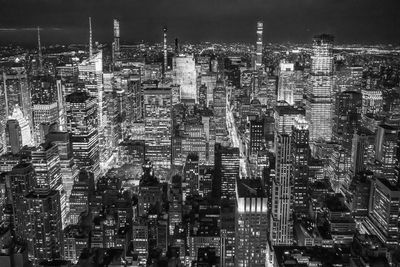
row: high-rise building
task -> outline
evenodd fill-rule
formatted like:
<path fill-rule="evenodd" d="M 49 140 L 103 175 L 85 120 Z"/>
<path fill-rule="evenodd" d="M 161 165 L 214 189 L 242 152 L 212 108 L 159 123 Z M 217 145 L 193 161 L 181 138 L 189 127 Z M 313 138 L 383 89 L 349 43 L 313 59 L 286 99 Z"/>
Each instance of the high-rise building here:
<path fill-rule="evenodd" d="M 27 119 L 27 117 L 23 115 L 22 111 L 19 106 L 16 106 L 13 111 L 12 115 L 8 119 L 17 121 L 20 129 L 21 135 L 21 145 L 24 146 L 31 146 L 32 144 L 32 138 L 30 124 Z"/>
<path fill-rule="evenodd" d="M 36 180 L 35 185 L 37 189 L 44 190 L 54 190 L 58 192 L 59 202 L 60 202 L 61 214 L 62 227 L 64 228 L 67 224 L 67 204 L 66 193 L 63 187 L 61 172 L 59 152 L 58 151 L 57 144 L 51 143 L 44 143 L 37 147 L 31 152 L 32 162 L 36 174 L 35 178 Z"/>
<path fill-rule="evenodd" d="M 264 126 L 264 119 L 262 118 L 256 118 L 258 119 L 251 120 L 250 123 L 250 134 L 249 153 L 247 154 L 256 156 L 259 151 L 261 151 L 265 143 Z"/>
<path fill-rule="evenodd" d="M 181 94 L 180 97 L 182 101 L 186 101 L 185 100 L 198 102 L 196 69 L 195 60 L 193 55 L 174 55 L 173 60 L 174 80 L 173 78 L 174 83 L 180 85 L 180 90 Z"/>
<path fill-rule="evenodd" d="M 335 107 L 334 130 L 333 128 L 334 137 L 344 148 L 350 151 L 352 146 L 352 138 L 354 133 L 359 127 L 361 123 L 361 117 L 362 97 L 360 93 L 353 91 L 343 91 L 345 92 L 338 93 L 336 99 Z"/>
<path fill-rule="evenodd" d="M 272 182 L 272 209 L 271 232 L 270 230 L 272 245 L 292 245 L 293 241 L 293 223 L 292 214 L 293 208 L 292 201 L 293 183 L 292 179 L 291 140 L 290 135 L 278 132 L 277 134 L 275 146 L 276 157 L 275 176 Z"/>
<path fill-rule="evenodd" d="M 308 124 L 304 117 L 300 116 L 295 119 L 292 131 L 291 144 L 292 171 L 293 191 L 293 209 L 295 213 L 300 214 L 307 214 L 308 208 L 308 181 L 309 177 L 308 164 L 310 155 L 309 142 L 309 135 Z"/>
<path fill-rule="evenodd" d="M 153 162 L 156 169 L 160 167 L 163 168 L 169 168 L 171 163 L 171 97 L 171 88 L 146 88 L 143 93 L 144 95 L 144 107 L 145 127 L 146 155 L 149 160 Z"/>
<path fill-rule="evenodd" d="M 94 178 L 93 174 L 83 169 L 79 173 L 79 174 L 73 185 L 71 192 L 70 199 L 69 197 L 70 207 L 69 220 L 71 224 L 78 224 L 81 214 L 89 211 L 90 197 L 92 193 L 93 195 L 94 189 Z"/>
<path fill-rule="evenodd" d="M 284 101 L 288 103 L 290 105 L 294 105 L 294 97 L 296 89 L 296 80 L 294 68 L 294 64 L 283 61 L 283 62 L 280 63 L 279 68 L 278 88 L 278 92 L 277 101 Z"/>
<path fill-rule="evenodd" d="M 371 131 L 366 128 L 361 128 L 355 132 L 353 136 L 352 145 L 351 158 L 352 156 L 352 170 L 353 174 L 357 174 L 358 172 L 366 170 L 367 165 L 368 161 L 372 162 L 374 157 L 373 154 L 375 147 L 375 134 Z"/>
<path fill-rule="evenodd" d="M 284 102 L 278 102 L 278 104 L 275 108 L 274 112 L 275 124 L 275 130 L 280 133 L 285 133 L 290 135 L 292 132 L 292 127 L 294 124 L 295 119 L 300 115 L 303 116 L 305 115 L 305 110 L 302 108 L 288 105 L 288 103 Z"/>
<path fill-rule="evenodd" d="M 221 83 L 223 82 L 217 82 L 217 84 L 215 88 L 214 87 L 213 97 L 214 117 L 216 129 L 215 127 L 216 141 L 216 142 L 221 143 L 227 135 L 226 130 L 226 108 L 227 110 L 226 103 L 227 105 L 226 98 L 226 87 Z"/>
<path fill-rule="evenodd" d="M 261 68 L 262 64 L 262 59 L 263 41 L 263 22 L 257 22 L 257 26 L 256 35 L 257 33 L 256 50 L 255 57 L 254 68 L 255 70 L 259 70 Z"/>
<path fill-rule="evenodd" d="M 141 178 L 139 186 L 138 205 L 138 215 L 143 216 L 147 215 L 150 211 L 150 207 L 157 207 L 158 211 L 160 211 L 163 196 L 162 191 L 162 186 L 158 180 L 154 175 L 153 168 L 151 162 L 146 162 L 143 166 L 143 174 Z"/>
<path fill-rule="evenodd" d="M 362 114 L 369 114 L 376 115 L 382 112 L 384 103 L 383 98 L 382 91 L 378 90 L 363 90 L 361 91 L 362 95 Z"/>
<path fill-rule="evenodd" d="M 265 250 L 268 243 L 268 199 L 260 179 L 242 179 L 237 181 L 236 192 L 237 203 L 236 220 L 236 234 L 235 238 L 236 242 L 235 258 L 236 266 L 265 266 Z"/>
<path fill-rule="evenodd" d="M 388 180 L 392 184 L 397 184 L 399 178 L 396 174 L 396 167 L 398 163 L 398 159 L 397 154 L 399 149 L 398 144 L 398 137 L 399 129 L 388 125 L 383 124 L 378 126 L 376 137 L 375 150 L 375 159 L 379 165 L 381 163 L 383 177 Z"/>
<path fill-rule="evenodd" d="M 60 197 L 59 192 L 55 190 L 40 190 L 38 191 L 32 191 L 24 197 L 25 205 L 25 210 L 24 225 L 28 247 L 29 258 L 37 265 L 38 265 L 40 261 L 49 261 L 61 259 L 63 255 L 63 236 L 61 216 Z"/>
<path fill-rule="evenodd" d="M 113 21 L 114 31 L 114 35 L 113 52 L 113 61 L 115 65 L 116 61 L 120 59 L 120 24 L 118 19 L 114 19 Z"/>
<path fill-rule="evenodd" d="M 32 119 L 30 90 L 28 84 L 28 80 L 26 70 L 22 67 L 14 67 L 7 71 L 8 72 L 3 72 L 0 76 L 0 104 L 3 106 L 0 109 L 0 152 L 5 151 L 6 147 L 5 146 L 6 142 L 5 137 L 5 127 L 7 121 L 14 112 L 15 108 L 19 109 L 21 113 L 21 117 L 28 123 L 28 128 L 30 132 Z M 23 127 L 20 122 L 21 129 Z"/>
<path fill-rule="evenodd" d="M 306 115 L 310 125 L 310 141 L 330 141 L 332 137 L 332 123 L 333 125 L 332 106 L 333 56 L 333 37 L 329 35 L 324 34 L 315 37 L 313 41 L 313 51 L 311 59 L 312 60 L 310 82 L 307 94 L 306 107 Z"/>
<path fill-rule="evenodd" d="M 40 144 L 44 142 L 45 136 L 47 134 L 46 130 L 49 128 L 44 125 L 50 125 L 59 123 L 59 111 L 58 94 L 57 90 L 56 81 L 53 77 L 49 76 L 37 76 L 31 81 L 32 89 L 31 87 L 32 101 L 33 127 L 35 143 Z"/>
<path fill-rule="evenodd" d="M 165 73 L 168 69 L 168 59 L 167 42 L 167 31 L 168 31 L 167 27 L 164 27 L 163 30 L 163 73 L 165 78 Z"/>
<path fill-rule="evenodd" d="M 229 199 L 233 200 L 236 196 L 235 191 L 236 180 L 239 178 L 240 158 L 239 152 L 239 148 L 227 147 L 217 144 L 215 151 L 215 162 L 216 176 L 216 180 L 219 180 L 218 185 L 220 187 L 219 189 L 214 186 L 213 190 L 219 191 L 219 196 L 223 199 Z"/>
<path fill-rule="evenodd" d="M 68 207 L 68 202 L 71 192 L 74 181 L 78 173 L 77 165 L 75 163 L 73 155 L 73 151 L 71 137 L 71 133 L 67 132 L 51 132 L 46 135 L 46 142 L 53 143 L 57 145 L 58 152 L 60 160 L 60 164 L 61 172 L 63 187 L 66 193 L 67 205 Z"/>
<path fill-rule="evenodd" d="M 12 169 L 6 176 L 6 186 L 8 194 L 8 198 L 15 212 L 13 219 L 14 230 L 17 236 L 22 238 L 26 238 L 26 234 L 24 224 L 24 219 L 26 215 L 26 212 L 24 204 L 24 197 L 35 188 L 36 179 L 35 178 L 35 171 L 31 163 L 20 163 L 15 166 Z"/>
<path fill-rule="evenodd" d="M 67 122 L 67 129 L 72 134 L 71 138 L 74 158 L 78 168 L 85 168 L 94 173 L 96 180 L 100 172 L 99 165 L 99 155 L 97 121 L 98 118 L 97 113 L 97 103 L 96 98 L 90 97 L 88 93 L 82 92 L 76 92 L 66 96 Z"/>
<path fill-rule="evenodd" d="M 396 186 L 391 185 L 386 179 L 375 179 L 372 183 L 369 205 L 369 215 L 365 222 L 365 225 L 370 232 L 375 235 L 385 244 L 389 246 L 398 246 L 400 239 L 400 232 L 398 223 L 400 207 L 399 203 L 400 195 L 400 189 Z"/>

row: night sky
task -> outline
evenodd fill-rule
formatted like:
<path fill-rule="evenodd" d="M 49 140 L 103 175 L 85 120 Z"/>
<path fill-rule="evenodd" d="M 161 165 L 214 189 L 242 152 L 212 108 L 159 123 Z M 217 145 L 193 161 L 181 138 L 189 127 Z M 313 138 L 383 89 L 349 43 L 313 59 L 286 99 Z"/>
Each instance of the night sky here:
<path fill-rule="evenodd" d="M 400 0 L 70 0 L 0 0 L 0 43 L 36 43 L 36 33 L 32 28 L 38 25 L 44 28 L 42 38 L 43 44 L 56 43 L 85 43 L 87 38 L 88 16 L 92 16 L 94 40 L 102 42 L 112 42 L 112 17 L 120 18 L 122 43 L 130 43 L 142 41 L 161 41 L 162 25 L 168 25 L 170 41 L 176 37 L 183 41 L 193 41 L 255 42 L 255 23 L 259 19 L 264 20 L 264 42 L 308 42 L 313 35 L 324 32 L 334 34 L 338 43 L 385 43 L 400 44 Z"/>

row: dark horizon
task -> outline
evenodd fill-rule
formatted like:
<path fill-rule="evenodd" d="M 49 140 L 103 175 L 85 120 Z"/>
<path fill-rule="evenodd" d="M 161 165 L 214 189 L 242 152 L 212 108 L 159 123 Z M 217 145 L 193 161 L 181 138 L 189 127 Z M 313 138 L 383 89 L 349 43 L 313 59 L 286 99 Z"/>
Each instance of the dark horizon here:
<path fill-rule="evenodd" d="M 257 19 L 264 21 L 264 43 L 309 43 L 313 35 L 325 32 L 334 35 L 336 43 L 347 44 L 400 44 L 400 19 L 397 11 L 400 6 L 399 0 L 387 0 L 383 2 L 372 0 L 359 1 L 355 0 L 338 1 L 334 0 L 273 1 L 259 0 L 220 0 L 216 1 L 176 0 L 151 0 L 147 1 L 105 0 L 70 1 L 56 0 L 18 0 L 12 1 L 0 0 L 0 43 L 6 44 L 13 43 L 32 45 L 36 44 L 36 32 L 33 28 L 37 26 L 43 27 L 42 36 L 42 44 L 85 43 L 88 37 L 88 16 L 92 17 L 94 42 L 107 43 L 112 42 L 112 18 L 120 19 L 121 43 L 158 42 L 162 41 L 162 26 L 167 25 L 170 43 L 176 37 L 185 42 L 202 42 L 251 43 L 255 42 L 255 27 Z"/>

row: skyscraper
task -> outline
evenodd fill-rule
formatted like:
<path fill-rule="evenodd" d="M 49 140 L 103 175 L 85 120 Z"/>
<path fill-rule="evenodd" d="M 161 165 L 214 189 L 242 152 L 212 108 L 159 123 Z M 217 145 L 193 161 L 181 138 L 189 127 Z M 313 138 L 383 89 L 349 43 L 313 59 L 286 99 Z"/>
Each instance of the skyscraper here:
<path fill-rule="evenodd" d="M 167 27 L 164 27 L 163 30 L 163 74 L 165 78 L 165 73 L 168 69 L 168 59 L 167 42 Z"/>
<path fill-rule="evenodd" d="M 32 156 L 32 164 L 35 170 L 36 175 L 35 176 L 35 188 L 42 190 L 54 190 L 58 192 L 59 201 L 60 203 L 61 213 L 62 227 L 64 228 L 67 223 L 67 202 L 65 190 L 64 191 L 62 180 L 60 164 L 60 159 L 58 151 L 57 144 L 51 143 L 43 143 L 32 151 L 31 158 Z"/>
<path fill-rule="evenodd" d="M 400 233 L 398 224 L 400 211 L 399 201 L 400 197 L 400 189 L 396 186 L 392 186 L 386 179 L 375 179 L 372 183 L 369 205 L 369 215 L 365 223 L 368 230 L 375 235 L 385 244 L 389 246 L 395 246 L 399 244 L 400 240 Z"/>
<path fill-rule="evenodd" d="M 182 101 L 186 100 L 198 102 L 197 96 L 196 73 L 195 60 L 193 55 L 184 55 L 181 54 L 173 56 L 174 83 L 180 85 L 181 95 L 181 99 Z"/>
<path fill-rule="evenodd" d="M 59 192 L 54 190 L 45 191 L 39 190 L 41 191 L 33 191 L 25 196 L 25 211 L 24 224 L 28 247 L 29 258 L 37 265 L 40 261 L 45 260 L 49 261 L 54 260 L 61 259 L 63 252 L 63 236 L 61 216 L 60 197 Z"/>
<path fill-rule="evenodd" d="M 333 56 L 333 36 L 324 34 L 315 37 L 313 41 L 313 51 L 311 59 L 312 61 L 311 70 L 310 83 L 306 97 L 306 117 L 310 124 L 310 141 L 330 141 L 332 137 L 332 126 L 333 122 L 332 111 L 332 106 Z"/>
<path fill-rule="evenodd" d="M 291 137 L 287 133 L 277 133 L 275 146 L 276 156 L 276 165 L 275 170 L 276 174 L 272 182 L 272 206 L 271 237 L 272 243 L 275 245 L 292 245 L 293 241 L 293 225 L 292 212 L 293 208 L 292 203 L 293 182 L 291 181 L 292 177 L 291 144 Z"/>
<path fill-rule="evenodd" d="M 153 162 L 156 169 L 159 167 L 165 168 L 169 168 L 171 163 L 171 110 L 172 106 L 171 103 L 172 97 L 170 88 L 145 88 L 144 93 L 145 132 L 146 144 L 146 156 Z"/>
<path fill-rule="evenodd" d="M 236 192 L 237 203 L 236 220 L 236 234 L 235 238 L 236 242 L 235 261 L 236 262 L 235 266 L 265 266 L 265 250 L 268 243 L 268 199 L 265 193 L 261 180 L 257 179 L 242 179 L 237 181 Z"/>
<path fill-rule="evenodd" d="M 21 135 L 21 145 L 24 146 L 28 146 L 32 145 L 32 141 L 31 130 L 30 125 L 27 119 L 28 117 L 23 115 L 22 111 L 19 106 L 16 106 L 13 111 L 12 115 L 9 118 L 9 120 L 17 121 L 20 129 Z"/>
<path fill-rule="evenodd" d="M 28 81 L 27 74 L 25 68 L 21 67 L 13 67 L 6 71 L 2 72 L 2 75 L 0 75 L 0 103 L 3 105 L 0 109 L 0 153 L 6 148 L 2 146 L 6 143 L 4 132 L 5 134 L 5 126 L 7 121 L 13 113 L 16 107 L 20 110 L 21 114 L 21 118 L 26 121 L 30 132 L 32 127 L 31 123 L 32 121 L 31 103 L 30 90 L 28 85 Z M 21 129 L 23 127 L 19 120 Z"/>
<path fill-rule="evenodd" d="M 399 149 L 398 144 L 398 137 L 399 129 L 396 128 L 389 125 L 382 124 L 377 127 L 376 139 L 375 148 L 375 160 L 378 162 L 376 163 L 381 165 L 382 174 L 384 178 L 390 182 L 391 184 L 396 185 L 398 182 L 399 177 L 396 174 L 396 167 L 398 163 L 397 153 Z"/>
<path fill-rule="evenodd" d="M 217 82 L 217 86 L 214 88 L 213 97 L 214 117 L 216 129 L 215 127 L 216 141 L 216 142 L 221 143 L 226 136 L 226 108 L 227 110 L 226 103 L 227 105 L 226 97 L 227 91 L 226 93 L 226 88 L 223 84 L 222 82 Z"/>
<path fill-rule="evenodd" d="M 120 59 L 120 24 L 118 19 L 114 19 L 113 21 L 114 27 L 114 35 L 113 52 L 113 61 L 115 65 L 116 63 L 116 61 Z"/>
<path fill-rule="evenodd" d="M 61 172 L 63 187 L 66 193 L 67 206 L 68 206 L 68 202 L 74 181 L 74 180 L 78 174 L 78 170 L 74 160 L 73 153 L 72 143 L 71 138 L 71 134 L 68 132 L 51 132 L 46 135 L 46 142 L 53 143 L 57 145 L 58 152 L 60 160 L 60 164 Z"/>
<path fill-rule="evenodd" d="M 78 168 L 85 168 L 94 173 L 96 180 L 100 172 L 99 165 L 99 146 L 97 125 L 97 102 L 95 98 L 90 97 L 88 93 L 80 92 L 76 92 L 66 96 L 67 122 L 67 128 L 72 134 L 71 138 L 74 157 Z"/>
<path fill-rule="evenodd" d="M 24 203 L 24 197 L 30 192 L 34 189 L 36 181 L 35 178 L 35 171 L 31 163 L 19 163 L 7 174 L 6 179 L 6 183 L 8 195 L 8 198 L 12 206 L 15 211 L 13 219 L 14 229 L 17 236 L 22 238 L 26 238 L 26 232 L 24 232 L 26 229 L 24 225 L 24 220 L 26 213 Z"/>
<path fill-rule="evenodd" d="M 257 28 L 256 32 L 257 36 L 256 47 L 256 51 L 254 67 L 255 70 L 259 70 L 261 68 L 262 64 L 262 59 L 263 41 L 263 22 L 259 22 L 261 21 L 257 22 Z"/>
<path fill-rule="evenodd" d="M 69 215 L 71 224 L 78 224 L 79 220 L 81 214 L 89 211 L 90 197 L 92 193 L 93 195 L 94 189 L 94 178 L 92 173 L 86 171 L 86 170 L 82 169 L 73 185 L 73 186 L 69 200 L 70 204 L 70 211 Z"/>
<path fill-rule="evenodd" d="M 303 116 L 298 116 L 295 120 L 292 129 L 291 148 L 292 170 L 293 191 L 293 209 L 295 213 L 300 214 L 307 214 L 308 208 L 308 181 L 309 177 L 308 164 L 310 155 L 309 142 L 309 127 L 307 122 Z"/>
<path fill-rule="evenodd" d="M 217 172 L 216 173 L 217 179 L 220 179 L 219 185 L 220 186 L 220 194 L 221 198 L 234 200 L 236 196 L 235 191 L 236 181 L 239 177 L 240 160 L 239 159 L 239 148 L 227 147 L 217 144 L 215 151 L 215 164 Z M 218 190 L 214 185 L 214 190 Z"/>
<path fill-rule="evenodd" d="M 43 143 L 46 134 L 44 125 L 48 125 L 57 124 L 59 121 L 58 103 L 56 81 L 53 77 L 49 76 L 36 76 L 31 82 L 32 108 L 35 144 L 39 144 Z"/>
<path fill-rule="evenodd" d="M 278 94 L 277 101 L 285 101 L 290 105 L 294 105 L 294 96 L 296 88 L 295 79 L 294 64 L 283 61 L 283 62 L 280 63 L 279 68 L 278 90 Z"/>

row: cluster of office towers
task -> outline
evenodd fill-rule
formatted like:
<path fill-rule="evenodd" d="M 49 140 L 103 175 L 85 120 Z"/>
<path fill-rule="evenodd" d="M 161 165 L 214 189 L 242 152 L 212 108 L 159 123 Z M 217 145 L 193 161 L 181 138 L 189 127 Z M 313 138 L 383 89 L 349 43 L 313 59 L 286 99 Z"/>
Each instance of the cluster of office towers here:
<path fill-rule="evenodd" d="M 41 260 L 66 259 L 77 262 L 79 256 L 77 240 L 64 240 L 63 230 L 82 221 L 82 212 L 88 212 L 89 195 L 95 191 L 95 184 L 113 167 L 120 167 L 126 163 L 144 168 L 138 188 L 137 218 L 132 224 L 133 250 L 139 258 L 138 263 L 146 263 L 149 256 L 149 221 L 158 224 L 165 219 L 149 216 L 152 204 L 162 202 L 163 187 L 159 182 L 168 184 L 172 200 L 166 230 L 182 253 L 186 253 L 180 242 L 188 242 L 190 257 L 181 256 L 181 260 L 188 262 L 197 261 L 203 248 L 215 247 L 221 266 L 264 266 L 268 261 L 268 252 L 271 246 L 293 246 L 293 220 L 309 211 L 309 192 L 310 158 L 318 155 L 332 141 L 339 141 L 347 151 L 352 151 L 354 174 L 365 168 L 366 135 L 355 135 L 351 117 L 361 103 L 358 93 L 344 93 L 334 98 L 333 36 L 321 35 L 313 39 L 310 74 L 302 91 L 295 83 L 295 64 L 284 61 L 280 63 L 277 90 L 271 90 L 263 62 L 263 23 L 258 21 L 256 32 L 257 39 L 251 67 L 241 73 L 240 86 L 246 83 L 245 75 L 248 71 L 251 81 L 249 94 L 253 105 L 263 105 L 272 110 L 270 136 L 265 135 L 265 124 L 256 119 L 249 123 L 249 142 L 245 146 L 235 124 L 231 103 L 237 89 L 234 84 L 234 71 L 229 73 L 218 58 L 198 57 L 181 50 L 177 40 L 173 54 L 167 47 L 167 27 L 163 28 L 162 63 L 153 65 L 124 59 L 120 36 L 120 23 L 114 19 L 114 40 L 112 44 L 110 71 L 103 70 L 103 50 L 99 47 L 93 47 L 91 19 L 88 56 L 56 67 L 54 73 L 49 73 L 43 57 L 38 29 L 38 57 L 29 72 L 24 66 L 10 68 L 2 73 L 0 88 L 1 172 L 5 173 L 6 200 L 12 207 L 10 222 L 15 238 L 28 245 L 29 257 L 38 267 Z M 384 166 L 381 170 L 393 184 L 397 178 L 392 161 L 398 133 L 389 126 L 379 126 L 378 154 Z M 182 203 L 194 195 L 218 199 L 217 203 L 200 205 L 197 223 L 204 223 L 207 228 L 189 226 L 191 235 L 183 238 L 175 233 L 183 219 Z M 379 199 L 385 183 L 376 183 L 374 193 L 376 202 L 369 223 L 374 230 L 379 218 Z M 374 111 L 376 96 L 371 91 L 363 93 L 369 102 L 364 106 L 366 114 Z M 332 182 L 339 192 L 345 182 L 344 177 L 332 172 Z M 265 150 L 266 139 L 274 159 L 270 155 L 262 162 L 260 154 Z M 182 180 L 168 176 L 170 171 L 182 168 Z M 214 218 L 219 216 L 218 233 L 214 234 Z M 252 171 L 243 161 L 257 164 Z M 156 244 L 166 243 L 165 239 L 157 239 Z M 344 113 L 335 117 L 335 111 Z M 263 180 L 267 171 L 268 181 Z M 152 170 L 161 176 L 156 178 Z M 302 107 L 297 106 L 301 102 L 306 104 Z"/>

